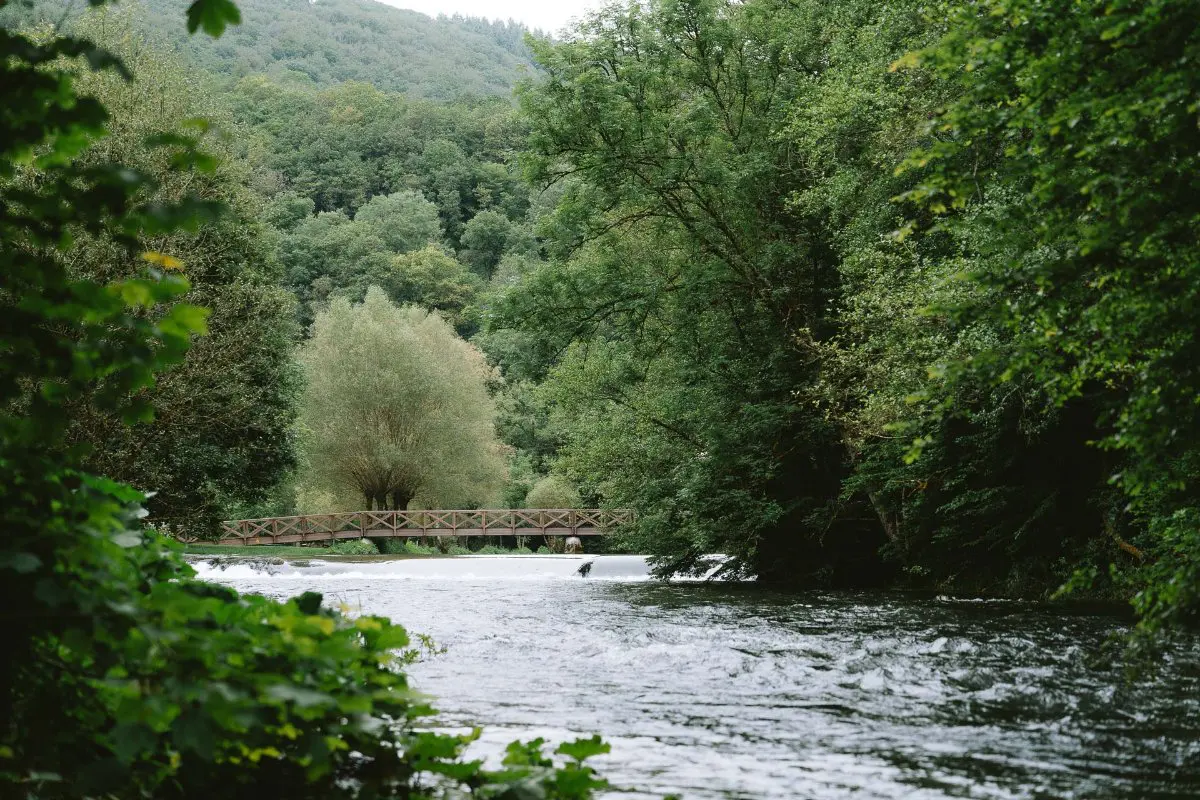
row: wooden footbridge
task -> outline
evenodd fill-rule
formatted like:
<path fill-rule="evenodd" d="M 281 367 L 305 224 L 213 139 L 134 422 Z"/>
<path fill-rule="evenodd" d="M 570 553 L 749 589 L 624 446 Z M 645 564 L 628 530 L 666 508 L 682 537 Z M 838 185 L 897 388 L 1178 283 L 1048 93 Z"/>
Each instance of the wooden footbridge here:
<path fill-rule="evenodd" d="M 447 536 L 586 536 L 601 535 L 633 520 L 634 512 L 625 510 L 576 509 L 504 509 L 494 510 L 367 511 L 240 520 L 223 522 L 219 545 L 264 545 L 366 538 L 405 538 Z"/>

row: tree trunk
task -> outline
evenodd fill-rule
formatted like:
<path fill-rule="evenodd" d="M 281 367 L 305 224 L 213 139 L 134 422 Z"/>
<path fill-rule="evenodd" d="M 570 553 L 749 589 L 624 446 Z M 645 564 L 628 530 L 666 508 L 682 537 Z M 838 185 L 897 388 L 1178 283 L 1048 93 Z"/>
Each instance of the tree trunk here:
<path fill-rule="evenodd" d="M 900 522 L 898 514 L 887 509 L 877 493 L 868 491 L 867 496 L 880 521 L 882 529 L 886 537 L 893 543 L 899 542 L 900 534 Z"/>
<path fill-rule="evenodd" d="M 407 507 L 412 498 L 412 494 L 399 489 L 393 489 L 392 494 L 392 500 L 393 504 L 391 508 L 401 511 L 407 510 Z"/>

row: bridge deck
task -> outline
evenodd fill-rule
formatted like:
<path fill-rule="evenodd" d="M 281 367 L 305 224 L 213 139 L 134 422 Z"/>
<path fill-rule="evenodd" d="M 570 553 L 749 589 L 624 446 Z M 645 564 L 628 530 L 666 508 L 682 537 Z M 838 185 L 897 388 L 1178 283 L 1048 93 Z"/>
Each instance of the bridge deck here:
<path fill-rule="evenodd" d="M 370 511 L 226 521 L 222 523 L 220 545 L 262 545 L 364 538 L 455 536 L 587 536 L 601 535 L 634 519 L 633 511 L 592 509 L 500 509 L 482 510 Z"/>

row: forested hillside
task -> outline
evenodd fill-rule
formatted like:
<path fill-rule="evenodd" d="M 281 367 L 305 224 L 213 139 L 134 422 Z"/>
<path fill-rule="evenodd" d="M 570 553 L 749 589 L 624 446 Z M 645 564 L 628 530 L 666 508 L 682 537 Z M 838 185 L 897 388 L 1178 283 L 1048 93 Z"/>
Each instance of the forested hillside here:
<path fill-rule="evenodd" d="M 510 96 L 513 86 L 531 60 L 523 41 L 524 27 L 515 23 L 466 18 L 430 18 L 417 12 L 394 8 L 372 0 L 248 0 L 238 4 L 242 22 L 216 42 L 193 39 L 178 23 L 179 4 L 171 0 L 136 0 L 138 27 L 149 35 L 155 46 L 180 51 L 189 65 L 218 76 L 237 78 L 260 73 L 285 82 L 326 86 L 355 80 L 415 97 L 450 99 L 472 96 Z M 74 16 L 87 8 L 55 0 L 36 3 L 36 16 L 56 21 L 67 11 Z"/>

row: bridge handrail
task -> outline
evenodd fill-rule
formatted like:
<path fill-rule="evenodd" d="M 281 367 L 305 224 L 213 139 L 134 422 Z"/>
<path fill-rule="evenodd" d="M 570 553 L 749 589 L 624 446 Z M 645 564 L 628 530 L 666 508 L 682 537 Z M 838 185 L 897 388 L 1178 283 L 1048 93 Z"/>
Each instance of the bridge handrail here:
<path fill-rule="evenodd" d="M 433 531 L 443 534 L 460 530 L 471 531 L 473 535 L 497 535 L 504 531 L 554 532 L 604 531 L 636 520 L 636 512 L 626 509 L 540 509 L 455 509 L 359 511 L 229 520 L 221 522 L 221 541 L 285 537 L 309 541 L 315 535 L 320 538 L 338 538 L 335 534 L 356 532 L 401 536 L 408 530 L 415 537 Z"/>

